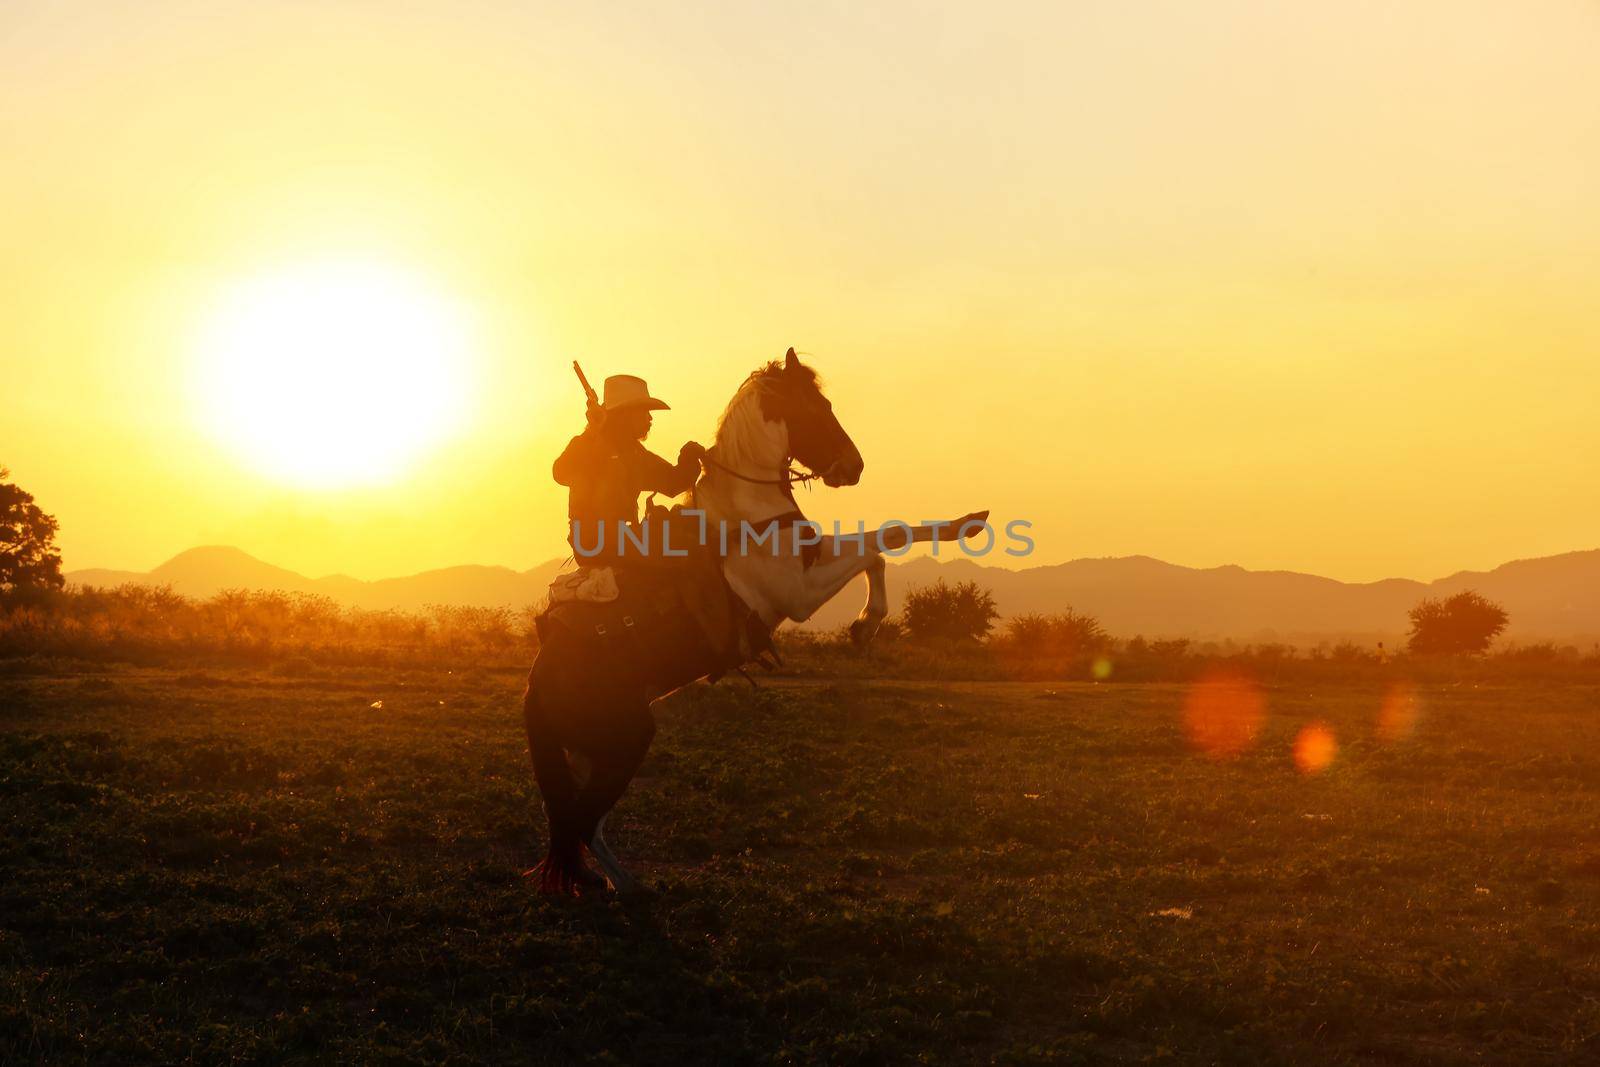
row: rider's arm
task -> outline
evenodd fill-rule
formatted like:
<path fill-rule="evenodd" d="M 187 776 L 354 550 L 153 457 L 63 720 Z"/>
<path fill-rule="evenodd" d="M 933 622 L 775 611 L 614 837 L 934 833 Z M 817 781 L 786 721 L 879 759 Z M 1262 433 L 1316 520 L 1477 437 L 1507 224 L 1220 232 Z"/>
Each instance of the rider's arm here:
<path fill-rule="evenodd" d="M 680 454 L 676 465 L 646 450 L 641 450 L 643 454 L 643 487 L 647 491 L 669 496 L 679 496 L 693 487 L 700 472 L 699 458 L 703 450 L 686 444 Z"/>
<path fill-rule="evenodd" d="M 587 472 L 592 472 L 598 462 L 604 458 L 605 444 L 597 427 L 592 425 L 581 434 L 572 438 L 567 447 L 555 461 L 552 469 L 553 477 L 558 484 L 569 487 L 582 480 Z"/>

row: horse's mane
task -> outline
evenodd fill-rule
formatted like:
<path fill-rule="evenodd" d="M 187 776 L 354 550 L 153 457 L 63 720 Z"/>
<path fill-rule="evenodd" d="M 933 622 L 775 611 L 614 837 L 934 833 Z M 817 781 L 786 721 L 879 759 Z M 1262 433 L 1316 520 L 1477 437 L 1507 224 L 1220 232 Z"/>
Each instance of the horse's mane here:
<path fill-rule="evenodd" d="M 752 453 L 765 434 L 764 423 L 769 421 L 767 405 L 786 374 L 791 376 L 797 372 L 787 371 L 783 362 L 774 360 L 758 367 L 742 383 L 718 420 L 714 446 L 723 462 L 738 469 L 748 469 L 763 458 Z M 821 381 L 814 369 L 800 364 L 799 371 L 808 387 L 820 390 Z"/>

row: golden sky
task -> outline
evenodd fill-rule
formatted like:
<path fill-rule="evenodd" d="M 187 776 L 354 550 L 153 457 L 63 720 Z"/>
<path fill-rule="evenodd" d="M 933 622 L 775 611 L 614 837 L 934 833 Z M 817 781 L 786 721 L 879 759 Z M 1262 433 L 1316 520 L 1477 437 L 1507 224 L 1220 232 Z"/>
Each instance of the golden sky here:
<path fill-rule="evenodd" d="M 7 3 L 0 7 L 0 462 L 59 519 L 66 566 L 147 568 L 194 544 L 226 543 L 303 572 L 379 577 L 471 561 L 526 567 L 564 552 L 564 493 L 549 480 L 550 459 L 583 419 L 572 358 L 591 374 L 640 373 L 671 403 L 650 441 L 662 453 L 701 438 L 744 373 L 791 344 L 810 354 L 867 462 L 862 486 L 801 497 L 814 518 L 928 519 L 981 508 L 1034 522 L 1035 563 L 1140 552 L 1183 564 L 1298 569 L 1349 579 L 1422 576 L 1597 545 L 1595 358 L 1600 349 L 1600 5 L 1585 0 L 1238 3 L 540 5 L 535 3 Z M 401 277 L 465 339 L 451 352 L 461 412 L 385 482 L 329 488 L 274 476 L 218 441 L 208 322 L 254 278 L 315 279 L 349 262 Z M 385 403 L 366 405 L 353 433 L 409 435 Z M 306 359 L 285 358 L 287 386 L 318 390 Z"/>

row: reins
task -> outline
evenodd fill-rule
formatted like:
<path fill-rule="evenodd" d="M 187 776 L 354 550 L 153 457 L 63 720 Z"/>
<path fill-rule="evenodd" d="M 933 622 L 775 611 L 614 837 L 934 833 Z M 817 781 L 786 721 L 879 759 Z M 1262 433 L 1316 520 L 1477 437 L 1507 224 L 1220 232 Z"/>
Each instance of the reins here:
<path fill-rule="evenodd" d="M 764 479 L 745 474 L 718 461 L 707 452 L 702 457 L 702 462 L 734 477 L 753 484 L 791 486 L 795 484 L 801 484 L 824 477 L 820 473 L 800 471 L 789 467 L 778 478 Z"/>
<path fill-rule="evenodd" d="M 791 468 L 785 469 L 780 477 L 773 479 L 764 479 L 745 474 L 718 461 L 707 452 L 701 456 L 703 463 L 749 483 L 764 485 L 782 486 L 791 503 L 795 503 L 792 485 L 799 483 L 805 483 L 824 476 L 814 472 L 804 472 Z M 809 521 L 800 509 L 796 507 L 765 520 L 757 525 L 762 528 L 776 528 L 781 529 Z M 803 567 L 809 567 L 816 557 L 816 542 L 810 542 L 801 551 Z"/>

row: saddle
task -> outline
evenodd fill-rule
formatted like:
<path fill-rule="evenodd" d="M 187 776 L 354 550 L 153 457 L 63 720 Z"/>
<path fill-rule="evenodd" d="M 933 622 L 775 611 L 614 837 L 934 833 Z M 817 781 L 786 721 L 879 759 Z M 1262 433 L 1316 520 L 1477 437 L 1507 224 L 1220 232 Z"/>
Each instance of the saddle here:
<path fill-rule="evenodd" d="M 551 585 L 551 601 L 534 621 L 542 644 L 549 644 L 559 628 L 567 639 L 585 645 L 600 663 L 666 692 L 701 677 L 717 678 L 769 653 L 776 659 L 768 630 L 728 584 L 713 546 L 700 546 L 698 520 L 652 505 L 644 521 L 672 528 L 670 544 L 688 555 L 642 557 L 559 577 Z"/>

